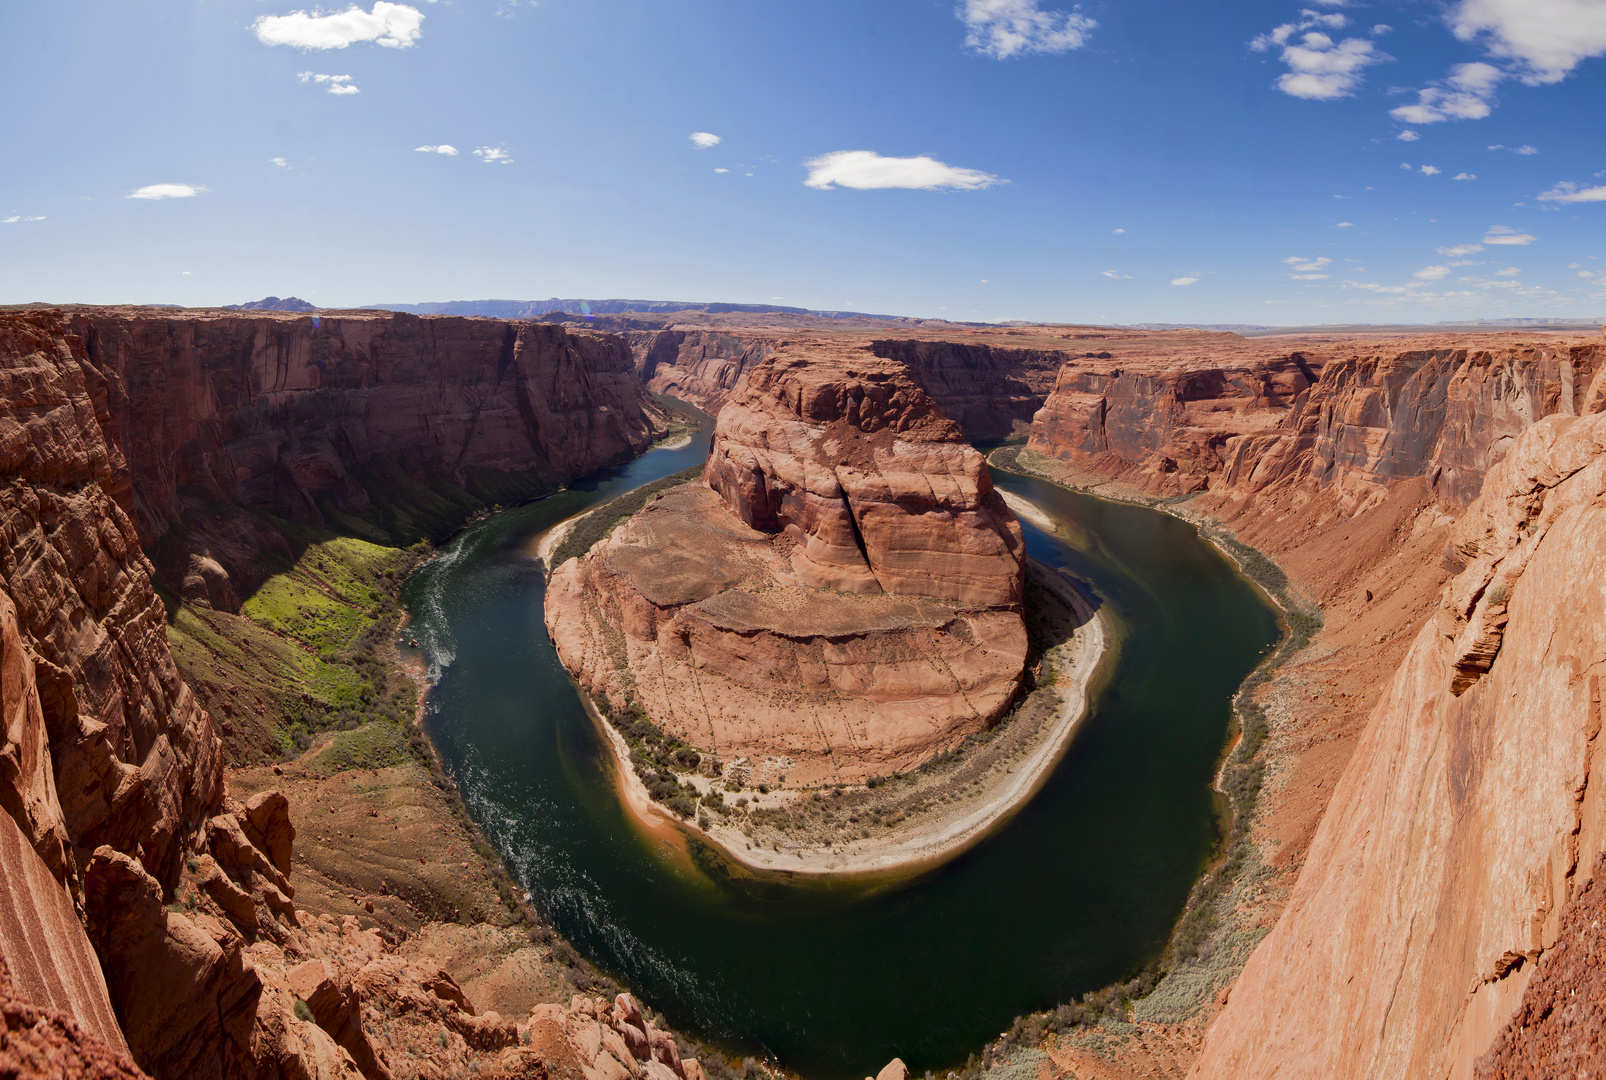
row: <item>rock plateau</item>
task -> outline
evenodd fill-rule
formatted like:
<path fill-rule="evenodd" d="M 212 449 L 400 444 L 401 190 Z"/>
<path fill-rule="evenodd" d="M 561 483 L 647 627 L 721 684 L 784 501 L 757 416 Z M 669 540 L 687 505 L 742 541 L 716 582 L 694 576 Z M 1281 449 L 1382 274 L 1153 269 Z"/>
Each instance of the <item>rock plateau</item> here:
<path fill-rule="evenodd" d="M 789 784 L 855 780 L 907 768 L 998 719 L 1015 697 L 1027 651 L 1021 611 L 1024 571 L 1020 526 L 992 487 L 981 458 L 903 366 L 860 349 L 783 348 L 751 371 L 718 417 L 704 482 L 665 492 L 587 556 L 557 567 L 548 589 L 547 624 L 562 660 L 583 686 L 616 710 L 638 707 L 667 730 L 723 759 L 784 760 Z"/>

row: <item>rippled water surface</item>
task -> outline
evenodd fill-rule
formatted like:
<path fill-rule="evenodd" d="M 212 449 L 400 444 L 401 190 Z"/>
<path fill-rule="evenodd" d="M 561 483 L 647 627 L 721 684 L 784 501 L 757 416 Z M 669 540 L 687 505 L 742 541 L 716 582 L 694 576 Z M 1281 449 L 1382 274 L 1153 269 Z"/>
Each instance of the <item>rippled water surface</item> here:
<path fill-rule="evenodd" d="M 1055 535 L 1025 526 L 1029 553 L 1091 582 L 1114 628 L 1119 656 L 1078 737 L 1041 793 L 1001 831 L 965 855 L 917 879 L 867 886 L 821 886 L 731 875 L 711 856 L 694 866 L 659 849 L 628 821 L 607 778 L 606 753 L 544 633 L 542 570 L 521 552 L 528 538 L 583 508 L 703 460 L 706 430 L 682 451 L 659 450 L 568 492 L 496 516 L 465 533 L 409 582 L 406 600 L 435 678 L 425 723 L 484 831 L 559 930 L 688 1033 L 745 1053 L 768 1053 L 807 1076 L 831 1080 L 869 1075 L 896 1054 L 917 1072 L 958 1063 L 1019 1016 L 1127 976 L 1157 955 L 1216 839 L 1210 783 L 1227 728 L 1230 695 L 1278 636 L 1274 612 L 1190 526 L 1160 513 L 1077 495 L 1038 481 L 997 473 L 996 484 L 1034 501 L 1062 524 Z"/>

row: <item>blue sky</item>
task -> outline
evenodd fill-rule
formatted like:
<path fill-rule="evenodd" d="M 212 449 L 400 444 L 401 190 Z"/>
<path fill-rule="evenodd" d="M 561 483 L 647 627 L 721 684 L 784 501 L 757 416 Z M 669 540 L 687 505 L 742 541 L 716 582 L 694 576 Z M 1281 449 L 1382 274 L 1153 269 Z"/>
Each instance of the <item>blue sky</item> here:
<path fill-rule="evenodd" d="M 293 293 L 325 306 L 481 298 L 618 297 L 759 302 L 965 319 L 1082 321 L 1373 322 L 1606 315 L 1606 0 L 1317 0 L 1206 5 L 1168 0 L 817 0 L 811 3 L 657 0 L 418 0 L 309 7 L 294 0 L 56 0 L 0 10 L 0 302 L 157 302 L 202 305 Z"/>

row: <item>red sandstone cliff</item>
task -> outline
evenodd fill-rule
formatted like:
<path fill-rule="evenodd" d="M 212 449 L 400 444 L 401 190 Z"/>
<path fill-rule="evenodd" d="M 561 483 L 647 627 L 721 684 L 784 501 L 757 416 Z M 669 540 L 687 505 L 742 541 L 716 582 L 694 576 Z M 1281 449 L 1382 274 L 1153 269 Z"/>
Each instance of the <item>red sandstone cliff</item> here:
<path fill-rule="evenodd" d="M 1424 475 L 1446 507 L 1462 508 L 1475 498 L 1487 470 L 1530 425 L 1550 414 L 1585 414 L 1606 398 L 1606 350 L 1593 343 L 1525 346 L 1506 337 L 1452 348 L 1436 341 L 1339 348 L 1327 343 L 1296 349 L 1265 342 L 1164 356 L 1161 340 L 1135 356 L 1068 361 L 1034 423 L 1029 448 L 1156 494 L 1256 494 L 1284 481 L 1341 493 L 1349 511 L 1377 501 L 1392 481 Z"/>
<path fill-rule="evenodd" d="M 0 317 L 0 584 L 0 710 L 7 740 L 0 767 L 0 842 L 0 884 L 8 893 L 0 943 L 29 1002 L 60 1010 L 160 1078 L 391 1076 L 371 1047 L 338 941 L 296 912 L 288 879 L 293 834 L 283 798 L 266 792 L 242 806 L 225 799 L 221 746 L 210 721 L 175 668 L 145 546 L 177 541 L 178 573 L 191 600 L 229 606 L 256 583 L 256 557 L 286 541 L 248 509 L 360 528 L 367 509 L 409 505 L 373 476 L 399 473 L 450 506 L 452 493 L 531 494 L 645 447 L 653 436 L 622 341 L 553 327 L 414 318 L 257 316 L 47 311 Z M 518 1025 L 476 1018 L 467 1005 L 439 1021 L 483 1051 L 519 1043 Z M 409 1010 L 440 999 L 421 977 L 400 969 L 371 977 L 370 995 L 423 995 Z M 333 965 L 326 978 L 303 978 L 306 961 Z M 313 1005 L 313 1021 L 295 1014 L 297 997 Z"/>
<path fill-rule="evenodd" d="M 1517 1007 L 1536 960 L 1556 945 L 1564 906 L 1584 888 L 1606 842 L 1605 775 L 1594 743 L 1602 722 L 1601 683 L 1606 667 L 1606 415 L 1548 418 L 1523 434 L 1489 471 L 1482 493 L 1455 527 L 1449 555 L 1465 568 L 1450 582 L 1436 617 L 1421 629 L 1379 701 L 1328 808 L 1286 912 L 1250 960 L 1191 1075 L 1202 1077 L 1307 1076 L 1358 1077 L 1466 1076 Z"/>
<path fill-rule="evenodd" d="M 788 784 L 851 781 L 907 768 L 996 720 L 1015 698 L 1027 651 L 1022 615 L 1023 549 L 1019 525 L 992 486 L 981 459 L 902 366 L 863 349 L 786 347 L 752 371 L 720 413 L 703 485 L 688 485 L 662 495 L 586 556 L 554 570 L 545 602 L 548 628 L 564 664 L 586 688 L 620 710 L 635 705 L 674 734 L 723 758 L 785 759 Z"/>
<path fill-rule="evenodd" d="M 476 505 L 540 494 L 650 446 L 655 422 L 645 411 L 628 348 L 616 337 L 545 324 L 377 313 L 271 314 L 161 313 L 112 309 L 58 316 L 38 315 L 86 371 L 107 438 L 126 462 L 112 493 L 132 516 L 142 545 L 156 556 L 160 573 L 191 602 L 232 609 L 261 579 L 257 556 L 285 545 L 274 529 L 239 508 L 263 510 L 286 519 L 368 531 L 401 544 L 449 528 Z"/>

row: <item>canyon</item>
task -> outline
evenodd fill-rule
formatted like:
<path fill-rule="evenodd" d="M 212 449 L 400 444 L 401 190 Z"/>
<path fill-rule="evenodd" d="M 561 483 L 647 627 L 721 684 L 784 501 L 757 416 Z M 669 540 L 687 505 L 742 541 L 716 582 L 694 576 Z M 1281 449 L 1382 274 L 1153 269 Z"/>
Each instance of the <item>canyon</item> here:
<path fill-rule="evenodd" d="M 300 859 L 310 816 L 367 818 L 303 764 L 280 765 L 283 733 L 324 700 L 314 682 L 280 687 L 214 642 L 206 633 L 241 641 L 280 574 L 310 574 L 338 537 L 388 551 L 447 536 L 472 514 L 542 494 L 644 450 L 671 425 L 650 390 L 721 413 L 704 481 L 667 492 L 587 555 L 555 569 L 552 634 L 584 685 L 623 708 L 626 673 L 660 661 L 665 674 L 628 688 L 665 727 L 692 733 L 687 687 L 716 676 L 732 715 L 708 733 L 721 755 L 774 746 L 794 761 L 789 781 L 852 781 L 904 767 L 1002 712 L 1022 671 L 1020 533 L 967 442 L 1029 436 L 999 463 L 1190 518 L 1254 571 L 1253 551 L 1271 557 L 1296 602 L 1323 619 L 1308 646 L 1252 693 L 1267 727 L 1239 877 L 1208 896 L 1216 929 L 1198 955 L 1173 961 L 1152 998 L 1187 1006 L 1133 1005 L 1119 1046 L 1077 1028 L 989 1048 L 986 1061 L 1006 1071 L 1037 1061 L 1055 1075 L 1542 1076 L 1600 1016 L 1598 998 L 1557 1006 L 1579 968 L 1595 972 L 1606 822 L 1596 773 L 1605 641 L 1606 350 L 1599 338 L 1542 331 L 1292 338 L 1081 327 L 981 328 L 779 324 L 728 312 L 586 324 L 353 312 L 291 313 L 72 308 L 0 314 L 0 580 L 0 685 L 7 737 L 0 871 L 11 911 L 39 915 L 0 924 L 7 1025 L 85 1075 L 224 1076 L 540 1075 L 564 1064 L 588 1076 L 700 1079 L 702 1066 L 630 1000 L 552 985 L 485 1014 L 429 950 L 423 920 L 385 922 L 334 877 L 316 879 Z M 756 670 L 792 672 L 797 691 L 855 699 L 837 740 L 800 729 L 782 746 L 737 730 L 737 713 L 770 718 L 766 740 L 791 719 L 738 681 Z M 890 635 L 904 644 L 806 669 L 797 611 L 815 638 Z M 923 728 L 872 703 L 893 678 L 940 723 Z M 907 650 L 944 658 L 951 681 L 899 663 Z M 375 562 L 360 588 L 380 597 L 391 563 Z M 312 590 L 288 614 L 311 619 Z"/>

